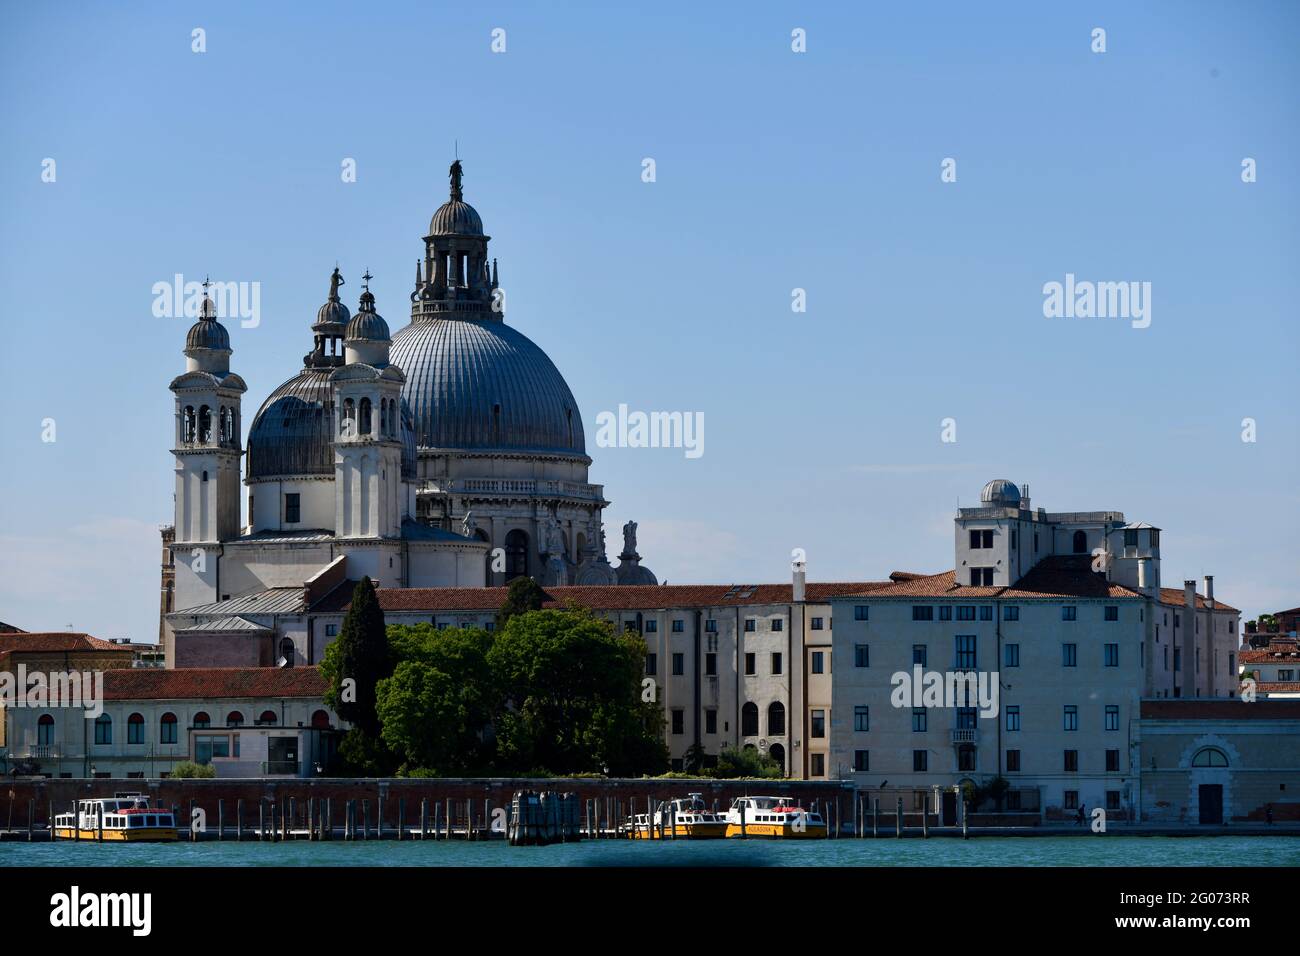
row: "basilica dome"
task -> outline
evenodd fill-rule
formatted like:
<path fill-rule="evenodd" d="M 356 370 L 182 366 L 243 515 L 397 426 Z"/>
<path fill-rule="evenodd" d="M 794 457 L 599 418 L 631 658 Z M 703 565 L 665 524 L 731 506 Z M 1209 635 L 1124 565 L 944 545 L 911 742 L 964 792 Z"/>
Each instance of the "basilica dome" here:
<path fill-rule="evenodd" d="M 440 319 L 413 323 L 395 333 L 389 358 L 407 375 L 403 395 L 411 411 L 418 447 L 431 449 L 510 450 L 586 455 L 581 413 L 567 383 L 546 354 L 525 335 L 500 320 Z"/>

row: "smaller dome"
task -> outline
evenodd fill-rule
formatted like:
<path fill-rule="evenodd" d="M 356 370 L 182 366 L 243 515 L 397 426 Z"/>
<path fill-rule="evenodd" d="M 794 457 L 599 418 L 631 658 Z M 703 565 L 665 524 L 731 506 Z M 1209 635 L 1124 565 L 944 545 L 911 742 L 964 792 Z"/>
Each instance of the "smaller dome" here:
<path fill-rule="evenodd" d="M 319 308 L 313 331 L 329 330 L 333 327 L 346 327 L 351 317 L 349 309 L 337 298 L 332 298 Z"/>
<path fill-rule="evenodd" d="M 483 228 L 481 219 L 474 207 L 459 199 L 452 199 L 444 204 L 435 211 L 430 223 L 429 236 L 458 236 L 483 237 Z"/>
<path fill-rule="evenodd" d="M 987 483 L 981 491 L 981 502 L 985 504 L 1004 506 L 1018 506 L 1021 500 L 1021 493 L 1017 486 L 1010 481 L 1003 479 L 996 479 Z"/>
<path fill-rule="evenodd" d="M 201 309 L 201 317 L 188 331 L 186 341 L 186 350 L 204 349 L 229 351 L 231 347 L 228 332 L 216 318 L 215 307 L 211 300 L 205 297 Z"/>
<path fill-rule="evenodd" d="M 390 335 L 387 323 L 374 309 L 374 295 L 367 290 L 361 296 L 359 310 L 346 325 L 345 341 L 365 341 L 386 343 L 390 341 Z"/>

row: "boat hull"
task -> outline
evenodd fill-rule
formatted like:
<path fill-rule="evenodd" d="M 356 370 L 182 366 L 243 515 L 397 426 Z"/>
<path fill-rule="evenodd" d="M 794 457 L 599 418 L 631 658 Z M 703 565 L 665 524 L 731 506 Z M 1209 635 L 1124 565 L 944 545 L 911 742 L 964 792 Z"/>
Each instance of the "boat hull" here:
<path fill-rule="evenodd" d="M 662 834 L 657 826 L 648 830 L 643 826 L 638 826 L 629 833 L 629 838 L 634 840 L 685 839 L 720 839 L 726 836 L 727 827 L 726 823 L 700 823 L 696 824 L 678 824 L 674 827 L 665 825 Z"/>
<path fill-rule="evenodd" d="M 146 827 L 127 830 L 107 829 L 103 830 L 103 842 L 176 842 L 179 838 L 178 832 L 175 828 Z M 93 829 L 84 829 L 77 830 L 66 827 L 54 827 L 54 838 L 61 840 L 74 840 L 94 842 L 98 840 L 98 831 Z"/>
<path fill-rule="evenodd" d="M 797 828 L 793 824 L 749 823 L 743 829 L 739 824 L 731 823 L 726 826 L 726 837 L 731 838 L 802 839 L 822 839 L 827 837 L 827 831 L 824 824 L 810 824 Z"/>

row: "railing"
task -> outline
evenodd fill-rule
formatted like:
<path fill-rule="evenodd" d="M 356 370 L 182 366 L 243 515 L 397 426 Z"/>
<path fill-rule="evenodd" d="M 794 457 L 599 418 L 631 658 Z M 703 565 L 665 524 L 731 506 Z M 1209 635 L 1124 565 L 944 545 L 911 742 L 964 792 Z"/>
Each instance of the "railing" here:
<path fill-rule="evenodd" d="M 956 728 L 951 731 L 953 744 L 978 744 L 979 734 L 978 729 L 970 728 Z"/>
<path fill-rule="evenodd" d="M 429 479 L 422 481 L 417 490 L 417 494 L 480 494 L 572 497 L 586 500 L 603 498 L 603 485 L 562 480 L 514 479 Z"/>

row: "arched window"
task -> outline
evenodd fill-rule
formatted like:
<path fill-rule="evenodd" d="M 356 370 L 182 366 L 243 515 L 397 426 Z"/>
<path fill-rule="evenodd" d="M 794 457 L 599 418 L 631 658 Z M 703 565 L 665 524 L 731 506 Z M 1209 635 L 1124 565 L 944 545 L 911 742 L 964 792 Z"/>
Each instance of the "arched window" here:
<path fill-rule="evenodd" d="M 291 638 L 286 637 L 281 640 L 280 645 L 280 654 L 286 661 L 289 666 L 294 665 L 295 655 L 295 645 Z"/>
<path fill-rule="evenodd" d="M 278 715 L 273 711 L 267 710 L 262 712 L 257 722 L 263 725 L 273 725 L 278 723 Z"/>
<path fill-rule="evenodd" d="M 128 719 L 128 744 L 143 744 L 145 735 L 145 723 L 143 715 L 139 713 L 132 713 Z"/>
<path fill-rule="evenodd" d="M 741 732 L 743 736 L 757 736 L 759 732 L 759 713 L 757 705 L 752 702 L 746 702 L 742 708 L 742 725 Z"/>
<path fill-rule="evenodd" d="M 244 723 L 244 719 L 242 713 L 238 711 L 232 711 L 227 715 L 226 722 L 226 727 L 241 727 Z"/>
<path fill-rule="evenodd" d="M 199 441 L 205 444 L 211 442 L 212 426 L 212 418 L 211 409 L 206 405 L 200 406 L 198 421 Z"/>
<path fill-rule="evenodd" d="M 371 420 L 372 408 L 370 398 L 364 398 L 360 401 L 359 408 L 359 426 L 358 430 L 361 435 L 368 435 L 371 433 Z"/>
<path fill-rule="evenodd" d="M 195 438 L 195 411 L 193 406 L 186 406 L 183 413 L 182 434 L 182 441 L 186 443 L 194 442 Z"/>
<path fill-rule="evenodd" d="M 353 399 L 349 398 L 344 400 L 340 420 L 340 434 L 344 436 L 350 436 L 354 433 L 355 425 L 355 411 Z"/>
<path fill-rule="evenodd" d="M 389 435 L 389 407 L 387 399 L 383 398 L 381 401 L 380 434 L 385 437 Z"/>
<path fill-rule="evenodd" d="M 1222 750 L 1212 747 L 1206 747 L 1197 752 L 1192 759 L 1192 767 L 1228 767 L 1229 763 L 1227 757 Z"/>
<path fill-rule="evenodd" d="M 193 717 L 193 727 L 198 728 L 206 728 L 210 727 L 210 716 L 205 712 L 200 711 Z"/>
<path fill-rule="evenodd" d="M 219 439 L 222 443 L 228 441 L 228 436 L 229 426 L 228 415 L 226 407 L 222 405 L 219 411 Z"/>
<path fill-rule="evenodd" d="M 169 712 L 162 715 L 160 722 L 160 744 L 177 744 L 177 739 L 178 722 L 176 716 Z"/>
<path fill-rule="evenodd" d="M 1082 530 L 1077 530 L 1073 536 L 1073 553 L 1080 554 L 1087 553 L 1087 534 Z"/>
<path fill-rule="evenodd" d="M 110 717 L 106 714 L 102 714 L 95 720 L 94 737 L 94 743 L 100 745 L 112 744 L 112 722 Z"/>
<path fill-rule="evenodd" d="M 785 734 L 785 710 L 784 705 L 778 701 L 773 703 L 769 706 L 768 713 L 768 736 L 780 736 Z"/>
<path fill-rule="evenodd" d="M 51 745 L 54 741 L 54 720 L 51 715 L 45 714 L 40 717 L 38 721 L 37 734 L 37 744 L 45 746 Z"/>
<path fill-rule="evenodd" d="M 528 571 L 528 558 L 529 538 L 525 531 L 517 529 L 511 531 L 507 534 L 505 543 L 506 559 L 506 582 L 525 575 Z"/>
<path fill-rule="evenodd" d="M 769 755 L 781 768 L 783 776 L 785 773 L 785 751 L 783 745 L 776 743 L 771 746 L 769 750 Z"/>
<path fill-rule="evenodd" d="M 312 713 L 311 724 L 312 728 L 317 729 L 330 729 L 330 718 L 328 712 L 322 709 L 318 709 Z"/>

